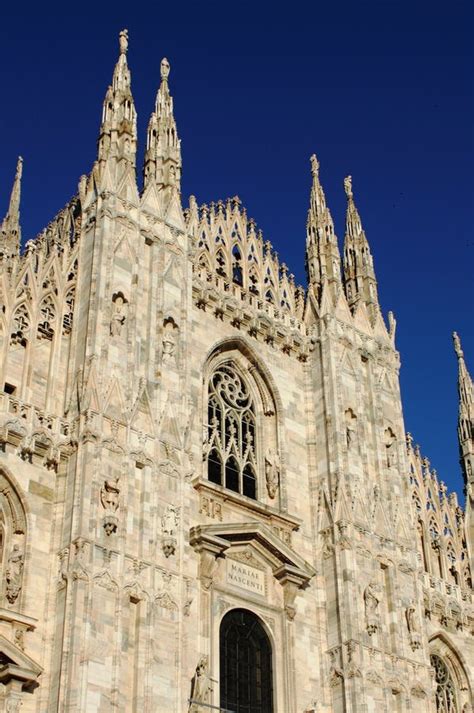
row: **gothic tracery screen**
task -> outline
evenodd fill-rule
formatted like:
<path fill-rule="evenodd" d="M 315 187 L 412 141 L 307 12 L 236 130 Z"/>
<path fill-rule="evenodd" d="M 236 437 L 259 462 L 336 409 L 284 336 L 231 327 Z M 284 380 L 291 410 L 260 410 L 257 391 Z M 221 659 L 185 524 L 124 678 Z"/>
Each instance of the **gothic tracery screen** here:
<path fill-rule="evenodd" d="M 208 430 L 207 435 L 208 477 L 210 481 L 254 499 L 257 497 L 256 478 L 256 418 L 255 407 L 252 396 L 247 384 L 236 369 L 230 363 L 218 367 L 211 375 L 208 386 Z"/>
<path fill-rule="evenodd" d="M 437 655 L 431 655 L 430 660 L 435 672 L 435 681 L 437 686 L 436 691 L 436 709 L 437 713 L 458 713 L 458 709 L 456 703 L 456 698 L 455 689 L 451 675 L 448 668 L 442 658 Z"/>

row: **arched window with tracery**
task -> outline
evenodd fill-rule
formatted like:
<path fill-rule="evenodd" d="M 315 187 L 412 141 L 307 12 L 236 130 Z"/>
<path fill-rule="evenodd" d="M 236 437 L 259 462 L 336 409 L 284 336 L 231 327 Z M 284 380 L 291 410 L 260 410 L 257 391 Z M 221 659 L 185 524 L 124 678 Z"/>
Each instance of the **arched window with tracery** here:
<path fill-rule="evenodd" d="M 455 686 L 450 672 L 445 662 L 440 656 L 433 654 L 430 658 L 431 664 L 435 672 L 436 691 L 435 695 L 436 709 L 437 713 L 458 713 L 459 710 L 457 704 Z"/>
<path fill-rule="evenodd" d="M 15 487 L 5 473 L 0 469 L 0 584 L 0 602 L 3 607 L 11 607 L 18 608 L 20 603 L 23 580 L 23 573 L 25 556 L 26 524 L 26 516 L 22 502 Z"/>
<path fill-rule="evenodd" d="M 232 363 L 226 363 L 217 367 L 211 375 L 208 384 L 207 462 L 207 474 L 210 481 L 253 499 L 257 499 L 257 446 L 256 407 L 249 385 Z"/>

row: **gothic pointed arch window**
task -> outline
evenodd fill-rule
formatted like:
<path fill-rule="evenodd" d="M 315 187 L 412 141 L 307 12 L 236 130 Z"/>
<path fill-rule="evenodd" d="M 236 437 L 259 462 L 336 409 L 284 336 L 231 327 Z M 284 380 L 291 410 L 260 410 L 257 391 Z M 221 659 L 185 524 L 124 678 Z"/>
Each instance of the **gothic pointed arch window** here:
<path fill-rule="evenodd" d="M 47 295 L 42 302 L 40 306 L 37 331 L 37 339 L 42 340 L 52 341 L 54 334 L 54 330 L 55 316 L 56 312 L 54 303 L 51 295 Z"/>
<path fill-rule="evenodd" d="M 232 250 L 232 278 L 234 283 L 242 287 L 243 285 L 243 278 L 242 259 L 241 252 L 237 244 L 235 244 Z"/>
<path fill-rule="evenodd" d="M 26 514 L 21 500 L 17 490 L 5 472 L 0 468 L 0 595 L 2 606 L 13 606 L 18 607 L 21 599 L 20 595 L 22 590 L 26 537 Z"/>
<path fill-rule="evenodd" d="M 251 499 L 266 502 L 275 506 L 280 506 L 284 497 L 280 432 L 277 411 L 277 394 L 265 367 L 259 364 L 246 345 L 238 340 L 227 340 L 215 349 L 205 369 L 203 409 L 203 450 L 204 476 L 209 482 Z"/>
<path fill-rule="evenodd" d="M 254 499 L 257 499 L 257 446 L 256 405 L 248 384 L 234 364 L 230 362 L 218 366 L 211 375 L 208 385 L 208 398 L 207 451 L 208 479 L 212 482 Z"/>
<path fill-rule="evenodd" d="M 434 669 L 435 674 L 434 676 L 436 687 L 435 700 L 437 713 L 458 713 L 457 699 L 455 686 L 451 674 L 447 665 L 443 658 L 436 654 L 432 654 L 430 658 L 431 665 Z"/>
<path fill-rule="evenodd" d="M 221 623 L 220 632 L 220 708 L 233 711 L 235 713 L 273 713 L 272 649 L 270 640 L 258 616 L 245 609 L 233 609 L 225 615 Z"/>

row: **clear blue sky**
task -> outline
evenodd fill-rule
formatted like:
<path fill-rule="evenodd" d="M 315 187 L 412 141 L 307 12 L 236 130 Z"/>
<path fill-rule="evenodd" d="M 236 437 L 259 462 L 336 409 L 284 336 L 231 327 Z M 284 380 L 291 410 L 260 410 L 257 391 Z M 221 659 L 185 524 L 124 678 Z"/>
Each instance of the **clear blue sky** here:
<path fill-rule="evenodd" d="M 305 224 L 310 183 L 309 154 L 316 152 L 321 164 L 321 177 L 341 242 L 344 231 L 345 199 L 342 182 L 347 173 L 353 176 L 355 196 L 373 252 L 384 314 L 392 308 L 398 320 L 397 344 L 402 360 L 401 381 L 406 425 L 449 487 L 461 490 L 456 431 L 457 408 L 456 365 L 450 336 L 454 328 L 460 333 L 468 362 L 474 373 L 473 270 L 474 266 L 473 207 L 473 2 L 397 1 L 319 2 L 237 2 L 196 2 L 37 4 L 7 4 L 3 9 L 0 30 L 1 103 L 0 122 L 0 213 L 4 214 L 17 154 L 25 158 L 22 218 L 24 240 L 33 237 L 75 192 L 79 176 L 93 164 L 103 97 L 118 54 L 117 33 L 124 27 L 129 28 L 133 93 L 139 117 L 140 165 L 147 123 L 158 85 L 160 58 L 167 56 L 171 64 L 170 82 L 183 152 L 183 199 L 194 193 L 200 203 L 237 194 L 301 283 L 304 279 Z"/>

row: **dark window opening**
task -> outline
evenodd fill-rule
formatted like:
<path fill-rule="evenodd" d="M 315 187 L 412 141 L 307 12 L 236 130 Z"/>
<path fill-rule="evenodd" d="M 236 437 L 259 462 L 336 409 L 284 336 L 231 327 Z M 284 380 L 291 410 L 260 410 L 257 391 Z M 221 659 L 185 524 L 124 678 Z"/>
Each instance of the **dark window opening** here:
<path fill-rule="evenodd" d="M 270 641 L 258 617 L 248 610 L 242 609 L 234 609 L 224 616 L 220 628 L 220 707 L 239 713 L 273 713 L 272 651 Z"/>

